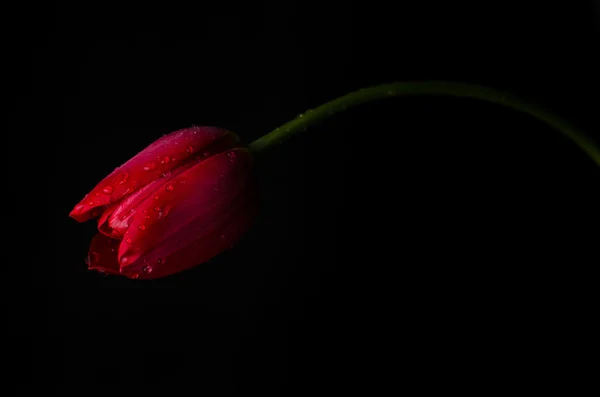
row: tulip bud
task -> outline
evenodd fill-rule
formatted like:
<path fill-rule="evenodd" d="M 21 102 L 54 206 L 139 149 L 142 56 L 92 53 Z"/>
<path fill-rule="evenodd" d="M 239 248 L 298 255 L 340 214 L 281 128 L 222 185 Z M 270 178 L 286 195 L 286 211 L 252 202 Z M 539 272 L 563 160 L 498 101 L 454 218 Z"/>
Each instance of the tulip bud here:
<path fill-rule="evenodd" d="M 247 230 L 256 211 L 256 194 L 252 176 L 252 156 L 248 150 L 240 146 L 238 136 L 228 130 L 212 127 L 193 127 L 176 131 L 157 140 L 102 180 L 73 210 L 69 216 L 80 222 L 98 217 L 99 234 L 92 239 L 87 262 L 89 268 L 111 274 L 120 274 L 130 278 L 151 279 L 177 273 L 207 261 L 235 243 Z"/>

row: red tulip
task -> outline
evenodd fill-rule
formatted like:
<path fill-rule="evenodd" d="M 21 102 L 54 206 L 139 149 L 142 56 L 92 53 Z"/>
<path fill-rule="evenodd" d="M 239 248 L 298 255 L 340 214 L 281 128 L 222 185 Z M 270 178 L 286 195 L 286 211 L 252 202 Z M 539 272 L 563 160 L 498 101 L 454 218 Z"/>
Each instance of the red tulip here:
<path fill-rule="evenodd" d="M 176 131 L 157 140 L 102 180 L 71 212 L 70 216 L 81 222 L 97 217 L 99 233 L 92 240 L 87 261 L 89 268 L 111 274 L 119 274 L 130 278 L 151 279 L 170 275 L 203 263 L 231 246 L 247 230 L 256 211 L 256 197 L 251 174 L 252 156 L 248 150 L 240 146 L 238 136 L 225 129 L 210 127 L 193 127 Z"/>

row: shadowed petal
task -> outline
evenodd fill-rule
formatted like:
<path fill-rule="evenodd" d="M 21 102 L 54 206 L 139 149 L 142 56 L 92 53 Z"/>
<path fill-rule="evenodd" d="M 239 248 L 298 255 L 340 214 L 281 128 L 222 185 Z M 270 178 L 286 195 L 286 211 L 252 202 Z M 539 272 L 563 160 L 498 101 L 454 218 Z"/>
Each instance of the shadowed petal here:
<path fill-rule="evenodd" d="M 110 238 L 102 234 L 97 234 L 92 240 L 86 262 L 88 265 L 88 269 L 102 272 L 110 274 L 119 274 L 119 265 L 117 259 L 118 248 L 120 243 L 120 241 Z"/>

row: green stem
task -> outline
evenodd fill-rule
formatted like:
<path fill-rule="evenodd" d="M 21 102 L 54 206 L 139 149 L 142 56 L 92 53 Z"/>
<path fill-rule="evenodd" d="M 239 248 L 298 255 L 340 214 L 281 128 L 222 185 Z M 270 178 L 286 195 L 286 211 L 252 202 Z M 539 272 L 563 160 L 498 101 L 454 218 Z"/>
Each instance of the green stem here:
<path fill-rule="evenodd" d="M 425 95 L 462 97 L 477 99 L 494 103 L 526 113 L 542 121 L 570 138 L 600 166 L 600 151 L 591 139 L 568 122 L 540 107 L 518 98 L 510 94 L 486 87 L 466 84 L 438 81 L 426 81 L 424 82 L 399 82 L 366 88 L 348 94 L 326 103 L 314 109 L 310 110 L 251 143 L 248 147 L 254 152 L 259 152 L 275 144 L 280 143 L 298 131 L 303 131 L 308 127 L 336 113 L 364 103 L 386 98 L 413 95 Z"/>

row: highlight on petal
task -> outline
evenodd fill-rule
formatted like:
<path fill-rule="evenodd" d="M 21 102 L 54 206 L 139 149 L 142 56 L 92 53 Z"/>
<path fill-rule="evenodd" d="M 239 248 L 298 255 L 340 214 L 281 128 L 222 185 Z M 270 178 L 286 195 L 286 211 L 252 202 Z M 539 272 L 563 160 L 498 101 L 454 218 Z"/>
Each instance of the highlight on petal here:
<path fill-rule="evenodd" d="M 204 153 L 205 149 L 212 144 L 219 142 L 222 137 L 229 137 L 224 140 L 229 145 L 236 145 L 239 140 L 234 133 L 225 129 L 214 127 L 192 127 L 179 130 L 164 136 L 151 144 L 124 164 L 116 169 L 99 183 L 71 212 L 70 216 L 81 223 L 101 214 L 102 209 L 136 191 L 151 182 L 160 178 L 165 174 L 172 171 L 186 162 L 197 158 Z"/>

